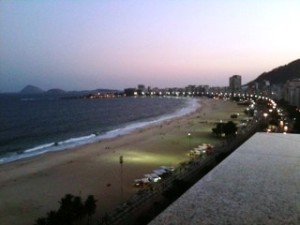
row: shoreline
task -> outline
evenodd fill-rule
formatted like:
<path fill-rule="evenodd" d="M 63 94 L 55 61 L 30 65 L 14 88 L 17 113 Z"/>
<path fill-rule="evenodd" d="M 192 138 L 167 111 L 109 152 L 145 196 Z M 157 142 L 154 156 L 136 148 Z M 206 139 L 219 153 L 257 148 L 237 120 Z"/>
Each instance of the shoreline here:
<path fill-rule="evenodd" d="M 171 113 L 165 114 L 148 119 L 138 120 L 137 121 L 121 125 L 118 127 L 100 134 L 92 132 L 83 136 L 72 137 L 68 139 L 55 141 L 56 142 L 46 143 L 26 149 L 21 150 L 21 153 L 13 153 L 10 155 L 5 155 L 0 156 L 0 165 L 9 163 L 29 158 L 34 157 L 51 152 L 56 152 L 68 150 L 99 142 L 129 134 L 145 127 L 156 125 L 164 122 L 165 121 L 172 120 L 189 114 L 197 110 L 201 106 L 198 101 L 194 98 L 190 99 L 187 99 L 186 104 L 182 107 Z"/>
<path fill-rule="evenodd" d="M 160 166 L 176 166 L 189 159 L 188 154 L 189 150 L 195 146 L 208 141 L 216 143 L 220 141 L 210 135 L 212 123 L 221 120 L 230 120 L 228 113 L 243 109 L 235 103 L 211 99 L 201 98 L 200 105 L 196 111 L 184 116 L 168 120 L 139 129 L 131 133 L 78 147 L 74 149 L 57 152 L 51 152 L 31 158 L 0 165 L 0 210 L 4 216 L 0 220 L 0 224 L 33 224 L 36 219 L 44 216 L 51 210 L 57 210 L 59 200 L 67 193 L 84 197 L 92 193 L 98 201 L 96 217 L 112 210 L 139 190 L 132 186 L 134 179 L 140 178 Z M 123 197 L 120 191 L 121 183 L 119 158 L 122 154 L 124 160 L 123 169 Z M 186 136 L 189 131 L 192 135 L 190 139 Z"/>

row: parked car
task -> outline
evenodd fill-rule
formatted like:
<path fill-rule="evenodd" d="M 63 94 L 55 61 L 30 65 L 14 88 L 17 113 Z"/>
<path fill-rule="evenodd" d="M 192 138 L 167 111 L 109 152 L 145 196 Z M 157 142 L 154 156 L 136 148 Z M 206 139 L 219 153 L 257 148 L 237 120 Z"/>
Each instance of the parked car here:
<path fill-rule="evenodd" d="M 148 178 L 141 178 L 139 179 L 135 179 L 134 182 L 134 186 L 137 187 L 144 187 L 145 185 L 149 185 L 150 183 L 150 179 Z"/>
<path fill-rule="evenodd" d="M 157 182 L 161 180 L 161 177 L 154 173 L 150 173 L 152 174 L 145 174 L 144 177 L 149 178 L 150 182 Z"/>

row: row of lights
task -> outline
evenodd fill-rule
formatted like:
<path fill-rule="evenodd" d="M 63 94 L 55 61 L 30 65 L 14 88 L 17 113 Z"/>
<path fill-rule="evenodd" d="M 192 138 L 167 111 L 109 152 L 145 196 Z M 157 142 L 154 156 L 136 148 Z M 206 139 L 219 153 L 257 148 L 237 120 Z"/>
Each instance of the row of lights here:
<path fill-rule="evenodd" d="M 269 113 L 274 113 L 272 112 L 277 111 L 277 112 L 281 117 L 282 115 L 282 110 L 278 108 L 276 110 L 277 105 L 275 101 L 271 99 L 269 99 L 269 103 L 268 104 L 271 108 L 269 109 Z M 280 130 L 283 130 L 283 133 L 286 134 L 288 130 L 288 123 L 284 123 L 283 119 L 282 121 L 281 119 L 279 123 Z M 264 113 L 265 118 L 269 115 L 266 113 Z M 272 130 L 268 129 L 268 133 L 269 132 Z"/>

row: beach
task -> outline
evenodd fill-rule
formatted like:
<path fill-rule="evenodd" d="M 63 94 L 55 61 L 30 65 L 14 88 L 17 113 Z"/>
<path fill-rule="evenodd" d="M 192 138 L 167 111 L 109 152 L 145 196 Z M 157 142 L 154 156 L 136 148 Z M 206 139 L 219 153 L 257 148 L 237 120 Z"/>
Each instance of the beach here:
<path fill-rule="evenodd" d="M 233 102 L 215 99 L 199 98 L 200 107 L 194 112 L 184 116 L 164 121 L 160 123 L 137 129 L 132 133 L 67 150 L 58 152 L 52 152 L 38 156 L 6 164 L 0 165 L 0 225 L 4 224 L 27 225 L 33 224 L 38 217 L 45 217 L 47 212 L 58 209 L 60 199 L 66 194 L 79 195 L 84 199 L 89 195 L 94 195 L 97 200 L 97 208 L 96 217 L 111 211 L 120 204 L 125 202 L 131 196 L 139 190 L 133 186 L 134 179 L 141 178 L 145 174 L 161 166 L 176 166 L 189 159 L 188 153 L 191 148 L 203 143 L 217 144 L 221 141 L 211 134 L 211 129 L 216 122 L 230 120 L 231 113 L 242 113 L 245 108 Z M 124 158 L 120 165 L 120 156 Z"/>

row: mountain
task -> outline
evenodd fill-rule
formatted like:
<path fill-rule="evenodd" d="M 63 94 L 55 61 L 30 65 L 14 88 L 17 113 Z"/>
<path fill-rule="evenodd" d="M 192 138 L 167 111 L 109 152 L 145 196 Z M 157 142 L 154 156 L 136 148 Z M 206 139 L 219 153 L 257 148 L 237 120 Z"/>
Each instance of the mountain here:
<path fill-rule="evenodd" d="M 55 88 L 56 89 L 51 89 L 46 92 L 47 94 L 56 95 L 65 94 L 66 92 L 64 90 Z"/>
<path fill-rule="evenodd" d="M 264 72 L 253 81 L 249 83 L 256 82 L 260 83 L 266 80 L 270 81 L 270 84 L 282 84 L 286 83 L 287 80 L 296 79 L 300 79 L 300 59 L 298 59 L 286 65 L 278 67 L 268 72 Z"/>
<path fill-rule="evenodd" d="M 27 85 L 27 86 L 23 88 L 20 92 L 20 94 L 40 94 L 45 92 L 45 91 L 38 87 L 30 85 Z"/>
<path fill-rule="evenodd" d="M 65 91 L 61 89 L 57 88 L 50 89 L 46 91 L 38 87 L 32 85 L 28 85 L 22 89 L 19 93 L 20 94 L 25 94 L 29 95 L 36 94 L 55 95 L 61 95 L 63 94 L 68 95 L 81 96 L 89 94 L 104 93 L 119 93 L 122 91 L 110 89 L 99 89 L 91 90 L 73 91 Z"/>

